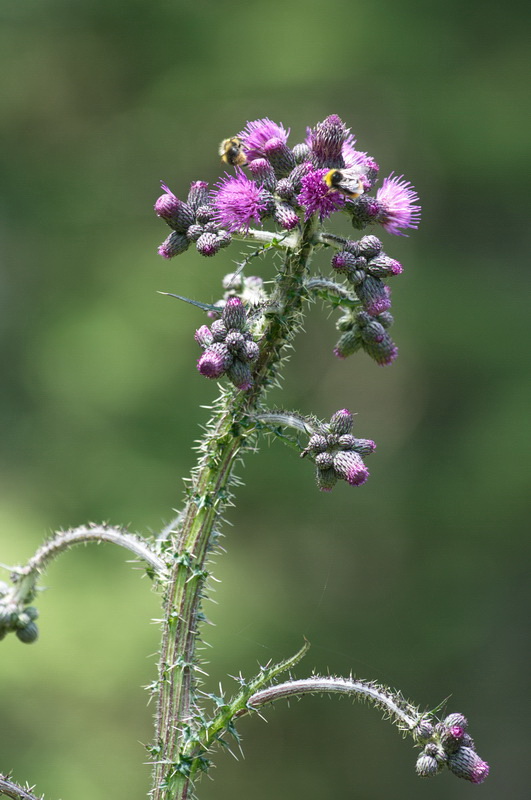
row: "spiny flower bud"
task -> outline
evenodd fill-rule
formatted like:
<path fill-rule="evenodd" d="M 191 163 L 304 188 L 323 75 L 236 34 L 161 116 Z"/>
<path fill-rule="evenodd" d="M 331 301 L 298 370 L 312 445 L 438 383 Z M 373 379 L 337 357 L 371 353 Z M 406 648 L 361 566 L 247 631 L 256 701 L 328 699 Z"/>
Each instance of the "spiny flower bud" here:
<path fill-rule="evenodd" d="M 203 234 L 204 230 L 203 226 L 199 224 L 192 224 L 188 229 L 186 235 L 189 240 L 195 242 L 199 239 L 202 234 Z"/>
<path fill-rule="evenodd" d="M 249 365 L 236 358 L 228 370 L 228 376 L 233 384 L 238 388 L 245 391 L 252 387 L 252 377 Z"/>
<path fill-rule="evenodd" d="M 214 256 L 220 249 L 220 244 L 215 233 L 209 232 L 205 232 L 197 239 L 196 246 L 199 253 L 206 257 Z"/>
<path fill-rule="evenodd" d="M 316 165 L 319 167 L 339 168 L 345 165 L 344 159 L 342 154 L 343 144 L 348 140 L 350 132 L 338 115 L 332 114 L 323 121 L 317 124 L 314 129 L 310 130 L 306 141 L 313 155 Z"/>
<path fill-rule="evenodd" d="M 431 777 L 439 773 L 443 767 L 443 764 L 438 761 L 435 757 L 424 752 L 423 752 L 417 757 L 416 768 L 417 774 L 421 777 Z"/>
<path fill-rule="evenodd" d="M 337 474 L 333 468 L 327 469 L 320 469 L 318 468 L 316 472 L 316 479 L 318 487 L 322 491 L 331 491 L 337 482 L 338 478 Z"/>
<path fill-rule="evenodd" d="M 275 191 L 277 180 L 274 169 L 270 163 L 266 158 L 258 158 L 248 163 L 248 168 L 258 184 L 260 184 L 266 189 L 271 192 Z"/>
<path fill-rule="evenodd" d="M 347 434 L 352 430 L 353 422 L 353 417 L 351 413 L 348 409 L 341 409 L 334 414 L 330 420 L 329 427 L 331 432 L 338 435 Z"/>
<path fill-rule="evenodd" d="M 340 451 L 334 455 L 334 468 L 337 474 L 344 479 L 351 485 L 356 486 L 362 485 L 369 478 L 369 473 L 360 455 L 354 451 Z"/>
<path fill-rule="evenodd" d="M 213 322 L 210 329 L 212 334 L 213 339 L 215 342 L 219 342 L 224 341 L 228 331 L 228 327 L 222 319 L 218 319 Z"/>
<path fill-rule="evenodd" d="M 448 761 L 448 768 L 457 776 L 478 784 L 482 783 L 487 777 L 489 773 L 489 765 L 481 759 L 475 751 L 471 748 L 462 746 L 456 753 L 449 756 Z"/>
<path fill-rule="evenodd" d="M 370 259 L 367 265 L 367 268 L 371 275 L 382 278 L 395 276 L 400 274 L 404 271 L 402 265 L 396 260 L 389 257 L 382 253 L 382 254 Z"/>
<path fill-rule="evenodd" d="M 215 342 L 206 349 L 198 360 L 197 365 L 198 371 L 205 377 L 212 379 L 217 379 L 226 372 L 233 362 L 233 357 L 226 346 L 223 342 Z"/>
<path fill-rule="evenodd" d="M 28 621 L 24 626 L 16 630 L 16 635 L 18 639 L 24 643 L 32 643 L 37 640 L 38 636 L 38 628 L 36 624 L 32 621 Z"/>
<path fill-rule="evenodd" d="M 324 470 L 332 468 L 334 464 L 334 457 L 331 453 L 327 452 L 323 452 L 316 455 L 315 462 L 316 465 L 319 469 Z"/>
<path fill-rule="evenodd" d="M 247 325 L 247 319 L 245 309 L 239 297 L 230 297 L 227 301 L 222 314 L 222 319 L 228 329 L 233 328 L 239 330 L 244 330 Z"/>
<path fill-rule="evenodd" d="M 295 210 L 287 203 L 282 202 L 276 204 L 274 216 L 279 225 L 286 230 L 292 230 L 299 225 L 300 221 L 299 217 Z"/>
<path fill-rule="evenodd" d="M 356 293 L 366 311 L 371 315 L 375 316 L 387 310 L 391 307 L 390 294 L 389 288 L 378 278 L 367 275 L 363 281 L 356 285 Z"/>
<path fill-rule="evenodd" d="M 209 196 L 208 183 L 204 181 L 196 181 L 191 183 L 190 189 L 187 198 L 187 204 L 192 210 L 195 213 L 200 206 L 208 205 Z"/>
<path fill-rule="evenodd" d="M 239 355 L 244 349 L 246 342 L 244 335 L 238 330 L 230 329 L 225 338 L 225 344 L 231 353 L 235 355 Z"/>
<path fill-rule="evenodd" d="M 247 340 L 245 343 L 243 352 L 241 356 L 242 360 L 251 361 L 256 360 L 259 354 L 259 345 L 255 341 L 251 340 Z"/>
<path fill-rule="evenodd" d="M 158 251 L 159 255 L 166 259 L 172 258 L 186 251 L 189 246 L 189 239 L 184 235 L 173 230 L 172 232 L 163 243 L 159 246 Z"/>
<path fill-rule="evenodd" d="M 299 143 L 294 146 L 292 151 L 295 158 L 297 164 L 300 164 L 310 159 L 311 153 L 309 146 L 305 143 Z"/>
<path fill-rule="evenodd" d="M 362 339 L 358 329 L 353 329 L 347 331 L 341 336 L 334 349 L 334 355 L 340 359 L 344 359 L 358 351 L 362 346 Z"/>
<path fill-rule="evenodd" d="M 264 154 L 271 164 L 275 173 L 278 178 L 283 178 L 287 176 L 296 165 L 295 159 L 291 150 L 281 138 L 272 138 L 264 145 Z"/>
<path fill-rule="evenodd" d="M 154 208 L 157 215 L 165 221 L 171 228 L 180 233 L 185 233 L 188 228 L 194 221 L 194 217 L 192 209 L 185 203 L 178 199 L 168 187 L 162 184 L 165 193 L 159 197 L 155 203 Z"/>
<path fill-rule="evenodd" d="M 370 235 L 365 235 L 358 241 L 359 253 L 369 259 L 374 257 L 380 254 L 383 248 L 382 243 L 376 236 Z"/>

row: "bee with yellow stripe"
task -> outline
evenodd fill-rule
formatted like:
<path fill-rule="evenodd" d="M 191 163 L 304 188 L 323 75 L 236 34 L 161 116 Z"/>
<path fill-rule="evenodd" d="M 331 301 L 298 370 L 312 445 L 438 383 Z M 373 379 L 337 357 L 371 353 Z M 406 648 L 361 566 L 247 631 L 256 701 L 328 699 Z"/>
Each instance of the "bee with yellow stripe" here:
<path fill-rule="evenodd" d="M 332 169 L 324 176 L 324 180 L 330 191 L 337 191 L 350 198 L 355 199 L 364 193 L 364 189 L 362 181 L 362 172 L 356 167 L 341 169 Z"/>
<path fill-rule="evenodd" d="M 235 136 L 222 141 L 219 147 L 219 154 L 223 162 L 232 166 L 237 166 L 241 167 L 247 165 L 247 159 L 243 149 L 243 144 L 240 138 Z"/>

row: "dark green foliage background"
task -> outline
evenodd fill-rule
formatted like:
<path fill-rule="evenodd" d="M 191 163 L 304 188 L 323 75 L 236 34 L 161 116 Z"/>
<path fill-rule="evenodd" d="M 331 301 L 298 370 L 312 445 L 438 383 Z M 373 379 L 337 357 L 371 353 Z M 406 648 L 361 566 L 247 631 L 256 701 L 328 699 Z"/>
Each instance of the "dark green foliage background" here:
<path fill-rule="evenodd" d="M 525 3 L 316 0 L 258 3 L 91 0 L 3 0 L 0 8 L 1 200 L 0 284 L 2 349 L 1 562 L 22 563 L 51 530 L 103 519 L 143 532 L 158 529 L 180 502 L 183 477 L 195 462 L 191 449 L 217 387 L 198 376 L 193 332 L 203 321 L 200 311 L 155 294 L 159 288 L 211 302 L 238 253 L 237 245 L 210 261 L 192 251 L 170 263 L 157 258 L 156 247 L 167 231 L 151 210 L 161 178 L 183 196 L 191 179 L 217 180 L 217 141 L 266 115 L 292 128 L 292 144 L 328 113 L 339 113 L 381 165 L 381 174 L 404 173 L 419 190 L 423 208 L 422 228 L 408 239 L 386 236 L 386 249 L 407 267 L 392 288 L 400 359 L 383 370 L 362 354 L 340 363 L 332 355 L 335 317 L 316 304 L 288 368 L 284 387 L 270 401 L 326 418 L 339 407 L 356 410 L 356 434 L 378 441 L 369 483 L 359 490 L 340 485 L 328 496 L 315 490 L 311 466 L 276 442 L 249 458 L 215 575 L 222 581 L 206 611 L 216 626 L 207 630 L 208 689 L 235 686 L 227 676 L 294 652 L 305 634 L 314 645 L 297 675 L 315 670 L 357 674 L 397 686 L 425 707 L 452 695 L 447 708 L 468 714 L 480 753 L 492 764 L 492 776 L 480 789 L 447 775 L 423 782 L 414 775 L 415 751 L 376 712 L 336 699 L 311 698 L 267 711 L 268 726 L 258 719 L 242 721 L 245 761 L 220 753 L 214 781 L 201 784 L 201 800 L 354 797 L 360 800 L 527 797 L 529 726 L 524 700 L 529 687 L 528 540 L 524 529 L 527 273 L 524 238 L 530 167 L 524 88 L 527 43 Z M 151 709 L 140 687 L 155 676 L 157 597 L 123 554 L 105 545 L 69 552 L 50 569 L 41 601 L 41 639 L 30 648 L 11 637 L 0 644 L 0 768 L 34 784 L 51 799 L 144 798 L 150 778 L 142 745 L 151 738 Z M 254 263 L 253 269 L 271 278 L 271 262 Z"/>

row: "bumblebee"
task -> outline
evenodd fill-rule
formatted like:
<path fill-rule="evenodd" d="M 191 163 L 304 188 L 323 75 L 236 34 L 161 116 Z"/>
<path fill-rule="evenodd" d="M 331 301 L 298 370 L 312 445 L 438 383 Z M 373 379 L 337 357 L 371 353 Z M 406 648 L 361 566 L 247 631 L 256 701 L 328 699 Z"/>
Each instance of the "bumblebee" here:
<path fill-rule="evenodd" d="M 247 165 L 247 159 L 243 150 L 243 145 L 241 139 L 236 136 L 223 140 L 219 147 L 219 154 L 223 162 L 232 166 L 237 166 L 241 167 Z"/>
<path fill-rule="evenodd" d="M 337 191 L 352 199 L 356 198 L 363 194 L 364 190 L 362 180 L 362 174 L 359 169 L 354 167 L 343 169 L 331 169 L 324 177 L 324 181 L 328 186 L 330 191 Z"/>

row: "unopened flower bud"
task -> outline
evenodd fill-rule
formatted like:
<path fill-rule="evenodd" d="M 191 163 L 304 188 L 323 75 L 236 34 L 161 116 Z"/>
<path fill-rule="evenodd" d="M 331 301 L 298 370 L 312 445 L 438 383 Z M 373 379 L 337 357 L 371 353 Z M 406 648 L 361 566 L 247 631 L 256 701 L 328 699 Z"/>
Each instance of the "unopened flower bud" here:
<path fill-rule="evenodd" d="M 198 371 L 204 376 L 211 379 L 216 379 L 225 373 L 234 360 L 224 343 L 219 342 L 215 342 L 204 351 L 197 363 Z"/>
<path fill-rule="evenodd" d="M 320 468 L 318 469 L 324 470 L 332 468 L 334 463 L 334 459 L 332 454 L 328 452 L 323 452 L 316 455 L 315 462 L 316 466 Z"/>
<path fill-rule="evenodd" d="M 300 221 L 299 217 L 295 210 L 287 203 L 282 202 L 276 204 L 274 216 L 279 225 L 286 230 L 292 230 L 299 225 Z"/>
<path fill-rule="evenodd" d="M 361 238 L 358 243 L 360 254 L 364 256 L 368 259 L 370 259 L 380 254 L 382 247 L 382 243 L 376 236 L 370 235 L 366 235 Z"/>
<path fill-rule="evenodd" d="M 333 468 L 325 469 L 319 469 L 319 467 L 316 471 L 316 479 L 318 487 L 321 491 L 331 491 L 334 486 L 337 482 L 338 478 L 336 473 Z"/>
<path fill-rule="evenodd" d="M 223 311 L 222 319 L 226 326 L 230 329 L 245 330 L 247 323 L 247 321 L 245 309 L 239 297 L 232 297 L 228 299 Z"/>
<path fill-rule="evenodd" d="M 38 630 L 37 626 L 34 621 L 29 621 L 25 626 L 16 630 L 16 635 L 18 639 L 24 643 L 32 643 L 37 640 L 38 636 Z"/>
<path fill-rule="evenodd" d="M 199 207 L 204 205 L 208 205 L 209 196 L 208 183 L 204 181 L 196 181 L 191 183 L 190 190 L 186 202 L 193 212 L 196 212 Z"/>
<path fill-rule="evenodd" d="M 232 329 L 228 331 L 228 332 L 224 342 L 226 346 L 234 355 L 238 355 L 244 348 L 246 341 L 244 336 L 241 332 L 237 330 Z"/>
<path fill-rule="evenodd" d="M 418 756 L 416 764 L 416 772 L 421 777 L 430 777 L 439 773 L 443 767 L 443 764 L 438 762 L 434 757 L 423 752 Z"/>
<path fill-rule="evenodd" d="M 294 146 L 292 151 L 297 164 L 300 164 L 304 162 L 309 160 L 310 156 L 310 149 L 306 143 L 299 143 Z"/>
<path fill-rule="evenodd" d="M 292 152 L 285 142 L 280 138 L 273 137 L 264 146 L 264 154 L 271 164 L 277 177 L 280 178 L 286 177 L 296 165 L 295 159 Z"/>
<path fill-rule="evenodd" d="M 232 241 L 232 236 L 228 231 L 224 230 L 218 230 L 216 236 L 217 234 L 217 240 L 220 248 L 224 248 L 230 245 Z"/>
<path fill-rule="evenodd" d="M 318 453 L 326 451 L 328 445 L 326 436 L 319 434 L 312 434 L 308 442 L 306 449 L 306 451 L 314 453 Z"/>
<path fill-rule="evenodd" d="M 189 241 L 185 235 L 172 231 L 165 241 L 159 246 L 158 251 L 159 255 L 166 259 L 172 258 L 186 251 L 189 246 Z"/>
<path fill-rule="evenodd" d="M 400 274 L 404 271 L 402 265 L 396 260 L 384 254 L 379 255 L 370 259 L 368 263 L 367 268 L 371 275 L 382 278 L 395 276 Z"/>
<path fill-rule="evenodd" d="M 235 359 L 228 370 L 227 374 L 233 384 L 239 389 L 245 391 L 251 388 L 253 384 L 251 371 L 249 365 L 243 362 L 239 359 Z"/>
<path fill-rule="evenodd" d="M 356 329 L 347 331 L 341 336 L 334 349 L 334 355 L 341 359 L 345 358 L 359 350 L 362 345 L 362 340 L 358 329 Z"/>
<path fill-rule="evenodd" d="M 329 425 L 330 431 L 335 434 L 341 435 L 350 433 L 353 425 L 353 417 L 351 413 L 348 409 L 341 409 L 332 416 Z"/>
<path fill-rule="evenodd" d="M 377 315 L 389 309 L 391 305 L 389 288 L 378 278 L 367 275 L 363 281 L 356 286 L 356 293 L 366 311 L 372 315 Z"/>
<path fill-rule="evenodd" d="M 159 197 L 155 203 L 154 208 L 156 214 L 166 222 L 171 228 L 180 233 L 185 233 L 188 228 L 194 221 L 193 213 L 189 206 L 177 198 L 173 193 L 169 191 Z"/>
<path fill-rule="evenodd" d="M 352 449 L 359 453 L 361 455 L 368 455 L 372 453 L 376 448 L 376 444 L 373 440 L 356 438 L 352 447 Z"/>
<path fill-rule="evenodd" d="M 204 228 L 203 225 L 198 224 L 194 224 L 189 227 L 187 231 L 186 235 L 189 240 L 193 242 L 197 242 L 197 241 L 204 232 Z"/>
<path fill-rule="evenodd" d="M 248 162 L 248 168 L 251 173 L 257 182 L 270 192 L 274 192 L 277 182 L 277 178 L 273 168 L 266 158 L 258 158 Z"/>
<path fill-rule="evenodd" d="M 255 341 L 251 340 L 247 340 L 245 343 L 243 356 L 246 361 L 252 361 L 256 360 L 259 354 L 259 345 Z"/>
<path fill-rule="evenodd" d="M 361 485 L 367 481 L 369 473 L 360 455 L 354 451 L 339 451 L 334 456 L 334 468 L 338 475 L 347 481 L 350 485 L 357 486 Z"/>
<path fill-rule="evenodd" d="M 465 731 L 468 727 L 468 721 L 466 717 L 462 714 L 458 712 L 455 712 L 448 715 L 443 719 L 442 724 L 446 727 L 450 727 L 456 725 L 460 726 Z"/>
<path fill-rule="evenodd" d="M 220 342 L 224 341 L 228 332 L 228 328 L 223 319 L 216 319 L 212 324 L 210 329 L 213 337 L 214 342 Z"/>
<path fill-rule="evenodd" d="M 354 449 L 354 445 L 358 440 L 351 434 L 344 434 L 339 436 L 337 443 L 340 449 L 345 450 L 349 450 Z"/>
<path fill-rule="evenodd" d="M 207 204 L 203 204 L 197 208 L 195 215 L 196 221 L 200 224 L 205 225 L 213 220 L 214 216 L 214 210 L 211 205 Z"/>
<path fill-rule="evenodd" d="M 487 777 L 489 773 L 489 765 L 481 759 L 475 751 L 471 748 L 462 746 L 456 753 L 449 756 L 448 761 L 448 768 L 457 776 L 478 784 L 482 783 Z"/>
<path fill-rule="evenodd" d="M 197 239 L 196 246 L 197 250 L 202 256 L 209 257 L 214 255 L 220 250 L 220 244 L 218 241 L 216 233 L 209 232 L 205 232 Z"/>

